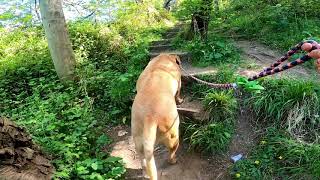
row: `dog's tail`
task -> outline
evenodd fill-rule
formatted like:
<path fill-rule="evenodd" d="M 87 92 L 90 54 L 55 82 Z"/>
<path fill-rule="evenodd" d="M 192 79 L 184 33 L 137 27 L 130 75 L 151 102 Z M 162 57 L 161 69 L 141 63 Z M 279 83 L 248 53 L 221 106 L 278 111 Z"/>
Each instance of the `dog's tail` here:
<path fill-rule="evenodd" d="M 143 138 L 143 146 L 144 156 L 146 160 L 146 167 L 147 173 L 150 177 L 152 179 L 157 179 L 157 173 L 156 166 L 153 153 L 156 140 L 157 128 L 157 120 L 151 115 L 146 117 L 144 121 Z"/>

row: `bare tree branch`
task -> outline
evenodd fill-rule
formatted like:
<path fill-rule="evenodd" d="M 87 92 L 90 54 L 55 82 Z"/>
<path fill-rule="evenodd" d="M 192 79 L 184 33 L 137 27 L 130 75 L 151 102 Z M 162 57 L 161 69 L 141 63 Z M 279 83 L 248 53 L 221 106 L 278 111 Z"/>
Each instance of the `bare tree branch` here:
<path fill-rule="evenodd" d="M 40 21 L 41 23 L 41 18 L 39 13 L 38 10 L 39 5 L 38 7 L 37 5 L 37 0 L 34 1 L 34 6 L 35 12 L 37 16 L 39 22 Z"/>

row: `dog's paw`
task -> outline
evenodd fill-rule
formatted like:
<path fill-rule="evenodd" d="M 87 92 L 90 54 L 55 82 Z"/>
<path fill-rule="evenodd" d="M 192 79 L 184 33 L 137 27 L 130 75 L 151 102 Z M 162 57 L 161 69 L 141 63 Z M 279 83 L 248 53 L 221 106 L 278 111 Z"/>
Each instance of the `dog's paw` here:
<path fill-rule="evenodd" d="M 170 158 L 172 159 L 168 159 L 168 163 L 173 165 L 174 164 L 178 163 L 177 162 L 177 158 Z"/>
<path fill-rule="evenodd" d="M 184 99 L 179 97 L 177 97 L 176 100 L 176 104 L 179 105 L 183 103 L 184 101 Z"/>

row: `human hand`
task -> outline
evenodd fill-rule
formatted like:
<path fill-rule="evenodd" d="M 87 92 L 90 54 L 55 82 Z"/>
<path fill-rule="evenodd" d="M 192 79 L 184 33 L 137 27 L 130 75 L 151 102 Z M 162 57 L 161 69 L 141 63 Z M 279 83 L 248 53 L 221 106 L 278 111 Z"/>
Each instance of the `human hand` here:
<path fill-rule="evenodd" d="M 308 55 L 309 56 L 315 59 L 316 59 L 316 66 L 319 73 L 320 73 L 320 45 L 318 44 L 317 43 L 318 48 L 314 50 L 310 51 L 312 48 L 314 46 L 310 43 L 304 43 L 301 48 L 303 50 L 309 52 Z"/>

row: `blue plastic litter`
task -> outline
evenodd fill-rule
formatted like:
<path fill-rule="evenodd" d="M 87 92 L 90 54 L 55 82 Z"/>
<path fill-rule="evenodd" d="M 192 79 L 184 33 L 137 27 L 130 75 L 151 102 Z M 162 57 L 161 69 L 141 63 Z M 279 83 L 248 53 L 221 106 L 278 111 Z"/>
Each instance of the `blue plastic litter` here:
<path fill-rule="evenodd" d="M 242 159 L 243 157 L 243 155 L 241 154 L 237 154 L 239 155 L 231 156 L 231 158 L 233 162 L 234 163 Z"/>

